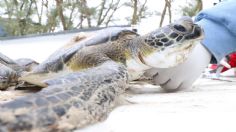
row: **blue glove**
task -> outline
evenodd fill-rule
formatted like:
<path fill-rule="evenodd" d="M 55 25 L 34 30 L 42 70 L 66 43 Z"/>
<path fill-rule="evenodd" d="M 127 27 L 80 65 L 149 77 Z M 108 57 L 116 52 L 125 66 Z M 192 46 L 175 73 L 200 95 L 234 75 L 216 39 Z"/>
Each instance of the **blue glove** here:
<path fill-rule="evenodd" d="M 236 14 L 235 16 L 236 10 L 236 0 L 227 0 L 229 1 L 224 1 L 211 8 L 201 11 L 196 17 L 196 23 L 202 26 L 205 32 L 205 38 L 202 43 L 211 53 L 218 63 L 227 55 L 235 51 L 236 51 Z"/>

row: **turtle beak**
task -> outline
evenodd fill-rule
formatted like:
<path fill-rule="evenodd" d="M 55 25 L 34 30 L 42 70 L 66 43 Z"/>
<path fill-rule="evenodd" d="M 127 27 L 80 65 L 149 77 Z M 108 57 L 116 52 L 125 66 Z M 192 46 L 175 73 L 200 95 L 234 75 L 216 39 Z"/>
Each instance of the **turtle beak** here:
<path fill-rule="evenodd" d="M 204 29 L 199 25 L 195 24 L 193 25 L 196 25 L 195 28 L 197 31 L 195 32 L 200 32 L 200 36 L 197 38 L 200 40 L 204 39 L 205 33 L 204 34 Z"/>
<path fill-rule="evenodd" d="M 204 31 L 202 27 L 197 24 L 194 24 L 193 27 L 193 29 L 191 33 L 185 36 L 185 39 L 189 40 L 188 39 L 202 40 L 204 37 Z"/>

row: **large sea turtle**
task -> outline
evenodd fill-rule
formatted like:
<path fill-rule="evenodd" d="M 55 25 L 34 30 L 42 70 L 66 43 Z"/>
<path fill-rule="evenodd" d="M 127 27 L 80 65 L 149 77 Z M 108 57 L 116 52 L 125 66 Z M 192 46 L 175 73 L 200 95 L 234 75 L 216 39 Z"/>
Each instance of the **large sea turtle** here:
<path fill-rule="evenodd" d="M 183 62 L 187 57 L 194 45 L 198 44 L 203 37 L 203 31 L 198 25 L 193 23 L 191 18 L 183 17 L 175 22 L 166 26 L 160 28 L 148 34 L 141 36 L 134 32 L 123 28 L 110 28 L 90 33 L 80 34 L 70 43 L 55 52 L 46 60 L 40 64 L 28 75 L 21 77 L 22 80 L 45 88 L 35 94 L 29 95 L 1 105 L 0 108 L 0 131 L 14 131 L 27 130 L 54 131 L 58 130 L 65 131 L 81 127 L 103 120 L 112 108 L 118 104 L 121 100 L 121 95 L 126 89 L 129 81 L 137 79 L 143 74 L 145 70 L 155 67 L 162 68 L 172 67 Z"/>

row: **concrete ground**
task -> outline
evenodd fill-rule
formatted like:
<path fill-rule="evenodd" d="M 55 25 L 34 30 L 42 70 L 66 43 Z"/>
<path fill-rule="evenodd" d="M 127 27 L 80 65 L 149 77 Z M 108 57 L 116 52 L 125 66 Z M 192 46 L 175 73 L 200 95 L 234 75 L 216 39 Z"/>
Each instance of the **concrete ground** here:
<path fill-rule="evenodd" d="M 113 110 L 110 114 L 107 120 L 101 123 L 85 128 L 81 130 L 77 130 L 76 132 L 93 132 L 97 131 L 106 132 L 172 132 L 235 132 L 236 130 L 235 121 L 236 123 L 236 78 L 231 74 L 219 78 L 220 80 L 201 78 L 197 80 L 193 87 L 185 90 L 174 93 L 164 93 L 159 86 L 153 86 L 146 84 L 142 84 L 142 86 L 135 85 L 134 87 L 148 89 L 156 92 L 152 94 L 128 94 L 128 100 L 135 103 L 133 104 L 119 107 Z"/>

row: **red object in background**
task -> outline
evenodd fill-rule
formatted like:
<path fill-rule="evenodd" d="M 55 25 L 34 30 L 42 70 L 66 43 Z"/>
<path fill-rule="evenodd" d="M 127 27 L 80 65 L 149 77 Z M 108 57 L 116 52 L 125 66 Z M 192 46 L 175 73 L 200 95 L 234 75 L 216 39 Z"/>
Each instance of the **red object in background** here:
<path fill-rule="evenodd" d="M 235 68 L 236 66 L 236 52 L 233 53 L 228 56 L 228 64 L 232 67 L 230 68 Z M 230 69 L 225 67 L 224 67 L 221 72 L 225 72 L 226 71 Z"/>
<path fill-rule="evenodd" d="M 215 70 L 219 67 L 218 66 L 217 64 L 210 64 L 210 67 L 209 68 L 213 70 Z"/>

